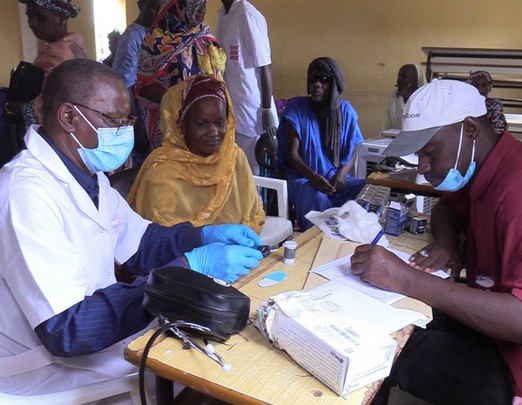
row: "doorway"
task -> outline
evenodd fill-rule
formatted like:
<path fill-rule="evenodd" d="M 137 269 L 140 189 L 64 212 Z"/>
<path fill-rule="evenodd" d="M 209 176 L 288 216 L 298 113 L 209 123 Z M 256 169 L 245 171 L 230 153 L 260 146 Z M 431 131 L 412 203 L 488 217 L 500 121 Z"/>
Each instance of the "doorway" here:
<path fill-rule="evenodd" d="M 110 53 L 108 35 L 112 31 L 117 30 L 122 34 L 126 27 L 126 0 L 93 0 L 93 6 L 95 33 L 96 60 L 101 61 L 108 57 Z"/>

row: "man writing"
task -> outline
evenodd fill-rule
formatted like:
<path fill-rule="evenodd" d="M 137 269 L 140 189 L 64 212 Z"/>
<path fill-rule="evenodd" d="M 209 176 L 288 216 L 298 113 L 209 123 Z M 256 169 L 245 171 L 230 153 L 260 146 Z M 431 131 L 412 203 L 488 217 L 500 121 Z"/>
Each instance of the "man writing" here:
<path fill-rule="evenodd" d="M 402 131 L 384 153 L 388 155 L 401 156 L 416 152 L 419 157 L 419 172 L 438 190 L 448 191 L 433 210 L 431 222 L 434 241 L 411 257 L 412 266 L 408 266 L 393 254 L 378 246 L 363 245 L 357 248 L 352 259 L 352 272 L 373 285 L 418 299 L 432 306 L 434 319 L 425 330 L 417 329 L 410 338 L 373 403 L 386 403 L 390 386 L 396 385 L 419 398 L 438 404 L 520 404 L 522 395 L 522 234 L 522 191 L 520 185 L 522 173 L 522 144 L 506 132 L 499 138 L 487 117 L 483 98 L 471 85 L 451 80 L 436 80 L 419 89 L 412 95 L 405 108 Z M 466 285 L 433 277 L 425 272 L 446 266 L 452 269 L 454 279 L 462 270 L 462 258 L 466 258 Z M 462 253 L 458 238 L 462 235 L 466 237 Z"/>
<path fill-rule="evenodd" d="M 122 358 L 126 339 L 146 328 L 153 318 L 142 306 L 145 278 L 140 277 L 132 284 L 115 283 L 114 263 L 123 264 L 135 274 L 145 276 L 154 268 L 169 264 L 184 266 L 231 283 L 258 264 L 263 255 L 253 247 L 263 243 L 249 227 L 237 225 L 226 225 L 197 228 L 186 222 L 169 228 L 150 223 L 134 212 L 116 190 L 112 189 L 104 172 L 114 170 L 126 160 L 133 146 L 133 119 L 130 115 L 130 96 L 120 75 L 107 66 L 87 59 L 77 59 L 62 63 L 48 77 L 42 93 L 43 127 L 31 126 L 25 138 L 27 147 L 0 171 L 0 293 L 3 309 L 0 315 L 0 391 L 26 395 L 53 392 L 128 374 L 134 368 Z"/>

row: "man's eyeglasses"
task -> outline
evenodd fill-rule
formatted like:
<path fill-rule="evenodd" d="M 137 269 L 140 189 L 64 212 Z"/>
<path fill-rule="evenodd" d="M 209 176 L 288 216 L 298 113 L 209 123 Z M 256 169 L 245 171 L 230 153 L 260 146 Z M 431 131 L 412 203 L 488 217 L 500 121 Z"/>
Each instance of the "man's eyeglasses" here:
<path fill-rule="evenodd" d="M 318 81 L 323 84 L 330 83 L 332 82 L 332 78 L 326 76 L 316 75 L 312 75 L 310 79 L 310 83 L 314 83 Z"/>
<path fill-rule="evenodd" d="M 118 128 L 126 126 L 132 126 L 136 123 L 137 117 L 130 115 L 123 119 L 117 119 L 108 115 L 97 110 L 82 104 L 78 103 L 71 103 L 74 105 L 85 108 L 94 112 L 100 115 L 107 120 L 112 123 L 114 127 Z"/>

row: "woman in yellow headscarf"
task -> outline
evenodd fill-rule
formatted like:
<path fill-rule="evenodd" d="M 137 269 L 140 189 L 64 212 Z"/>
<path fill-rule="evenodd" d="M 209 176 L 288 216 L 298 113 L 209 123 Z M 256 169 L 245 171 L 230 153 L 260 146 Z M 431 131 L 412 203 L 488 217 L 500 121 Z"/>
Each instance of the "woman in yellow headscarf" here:
<path fill-rule="evenodd" d="M 223 82 L 211 77 L 196 75 L 188 78 L 167 91 L 161 101 L 161 129 L 164 135 L 163 145 L 151 152 L 139 172 L 128 197 L 130 205 L 144 217 L 162 225 L 170 226 L 177 223 L 189 221 L 194 225 L 237 223 L 248 225 L 259 233 L 264 222 L 265 215 L 245 153 L 235 144 L 235 123 L 230 98 Z"/>

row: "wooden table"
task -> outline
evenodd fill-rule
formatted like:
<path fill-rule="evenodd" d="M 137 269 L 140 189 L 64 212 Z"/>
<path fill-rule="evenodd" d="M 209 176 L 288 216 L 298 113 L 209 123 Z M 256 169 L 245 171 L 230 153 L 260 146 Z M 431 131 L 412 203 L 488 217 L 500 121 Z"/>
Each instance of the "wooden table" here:
<path fill-rule="evenodd" d="M 275 348 L 265 340 L 253 325 L 249 324 L 241 333 L 233 336 L 224 344 L 215 344 L 216 349 L 232 366 L 231 372 L 225 373 L 218 365 L 202 354 L 194 350 L 181 350 L 181 342 L 173 338 L 165 338 L 155 344 L 149 353 L 147 368 L 158 376 L 158 386 L 163 388 L 163 394 L 171 388 L 165 379 L 177 382 L 196 390 L 233 404 L 337 404 L 348 405 L 369 403 L 378 387 L 377 383 L 350 393 L 347 400 L 336 394 L 292 360 L 286 353 Z M 238 281 L 235 286 L 251 298 L 251 320 L 256 317 L 259 304 L 281 291 L 303 289 L 323 237 L 318 228 L 314 227 L 295 238 L 298 243 L 295 264 L 286 266 L 282 261 L 283 252 L 281 248 L 262 261 L 258 268 Z M 134 364 L 139 365 L 143 349 L 152 332 L 150 331 L 129 344 L 125 351 L 125 358 Z M 275 286 L 262 288 L 258 286 L 258 281 L 274 270 L 282 270 L 287 272 L 287 278 Z M 428 244 L 427 237 L 419 242 L 418 235 L 411 235 L 413 248 L 403 249 L 412 252 Z M 411 325 L 397 333 L 395 337 L 402 347 L 412 331 Z M 314 274 L 307 285 L 325 282 L 323 278 Z M 394 246 L 400 248 L 400 238 L 388 237 Z M 159 403 L 165 398 L 157 398 Z M 410 240 L 403 243 L 409 245 Z M 171 399 L 167 397 L 165 404 Z"/>
<path fill-rule="evenodd" d="M 412 182 L 400 180 L 391 177 L 389 173 L 381 172 L 371 172 L 366 179 L 367 183 L 381 186 L 390 187 L 392 190 L 402 192 L 407 192 L 430 197 L 442 197 L 443 192 L 436 190 L 428 183 L 423 184 L 419 184 Z"/>

